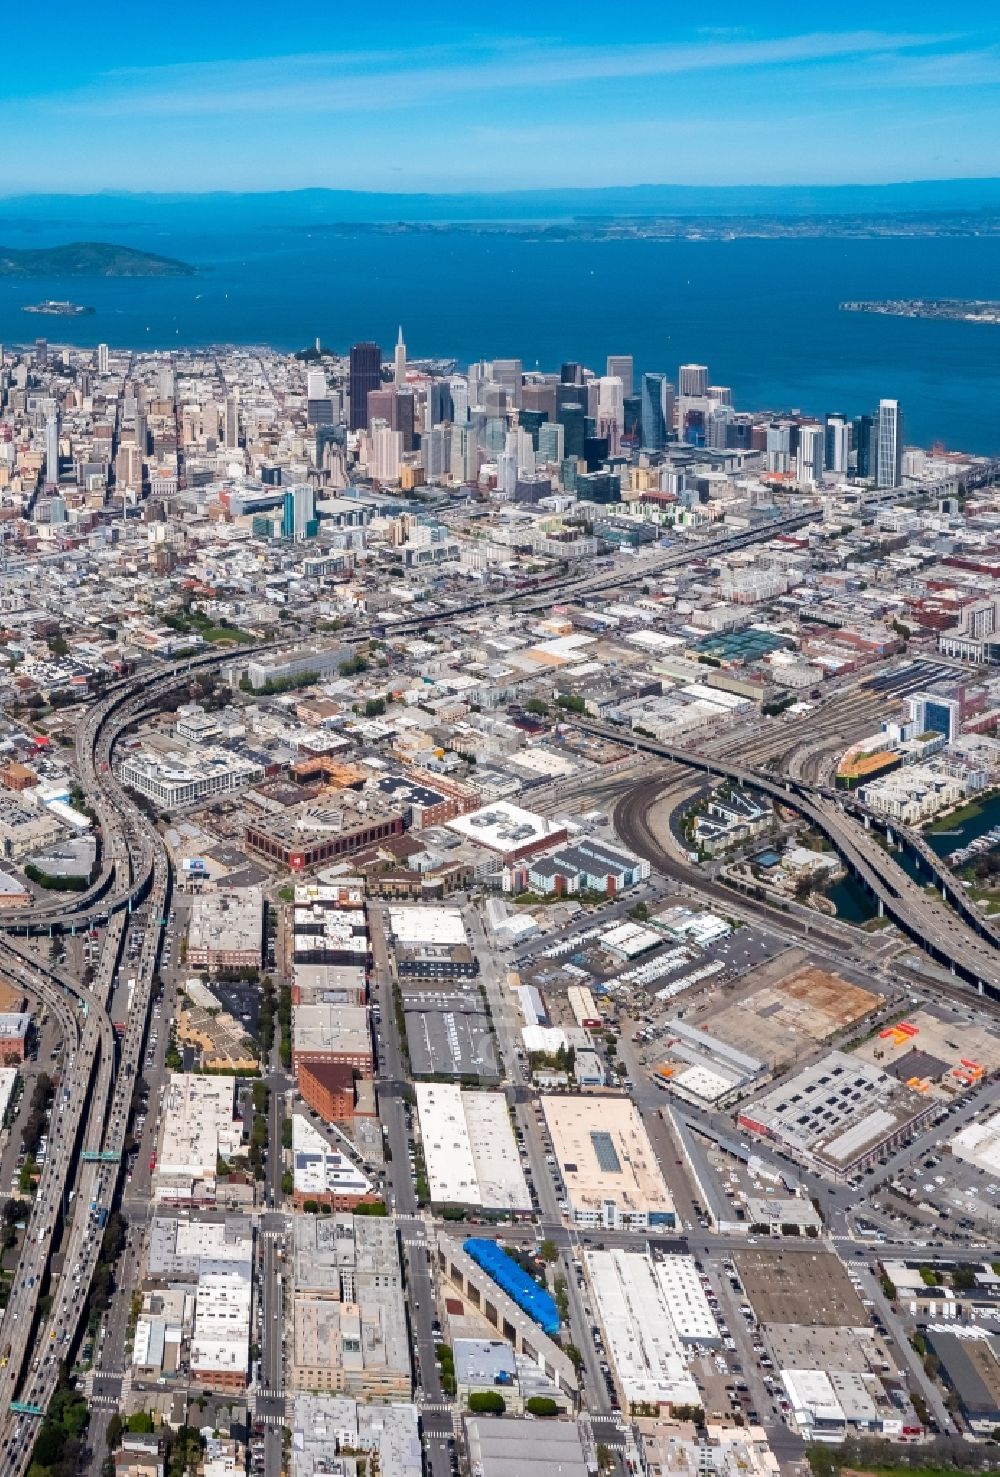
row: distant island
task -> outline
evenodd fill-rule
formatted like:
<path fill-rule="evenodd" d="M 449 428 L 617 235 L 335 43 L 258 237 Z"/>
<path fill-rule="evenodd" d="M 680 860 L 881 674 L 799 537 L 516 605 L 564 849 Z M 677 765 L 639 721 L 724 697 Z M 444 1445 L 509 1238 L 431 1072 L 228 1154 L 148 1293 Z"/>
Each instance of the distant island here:
<path fill-rule="evenodd" d="M 976 300 L 944 299 L 938 300 L 912 299 L 908 300 L 851 300 L 839 304 L 841 311 L 869 313 L 918 319 L 935 319 L 992 324 L 1000 324 L 1000 300 Z"/>
<path fill-rule="evenodd" d="M 197 270 L 185 262 L 119 245 L 101 242 L 74 242 L 61 246 L 33 249 L 10 248 L 0 245 L 0 277 L 37 278 L 74 276 L 82 277 L 138 278 L 192 276 Z"/>
<path fill-rule="evenodd" d="M 430 220 L 405 219 L 364 221 L 352 219 L 311 223 L 301 228 L 311 234 L 328 233 L 353 238 L 368 236 L 495 236 L 535 242 L 678 241 L 716 241 L 798 239 L 884 239 L 1000 235 L 1000 212 L 971 213 L 869 215 L 857 213 L 798 216 L 768 215 L 724 216 L 578 216 L 571 219 L 527 221 L 510 219 Z"/>
<path fill-rule="evenodd" d="M 58 316 L 75 317 L 92 315 L 96 312 L 93 306 L 81 305 L 67 300 L 45 300 L 41 303 L 22 305 L 22 312 L 50 316 Z"/>

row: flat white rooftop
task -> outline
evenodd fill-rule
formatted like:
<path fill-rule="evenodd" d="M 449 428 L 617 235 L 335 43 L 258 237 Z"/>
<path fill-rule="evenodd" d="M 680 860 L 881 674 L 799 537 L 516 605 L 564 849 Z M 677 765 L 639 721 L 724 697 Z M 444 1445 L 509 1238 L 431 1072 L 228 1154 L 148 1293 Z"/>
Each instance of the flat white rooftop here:
<path fill-rule="evenodd" d="M 446 906 L 416 905 L 392 907 L 389 911 L 391 932 L 400 944 L 430 944 L 458 946 L 466 943 L 466 932 L 460 909 Z"/>
<path fill-rule="evenodd" d="M 498 800 L 468 815 L 455 818 L 447 823 L 448 827 L 465 837 L 502 854 L 513 852 L 550 840 L 554 843 L 565 838 L 565 829 L 547 818 L 524 809 L 504 800 Z"/>
<path fill-rule="evenodd" d="M 619 1218 L 649 1219 L 650 1223 L 671 1223 L 674 1206 L 641 1117 L 632 1102 L 624 1096 L 545 1095 L 542 1104 L 555 1155 L 574 1217 L 598 1216 L 606 1219 L 607 1206 L 613 1203 Z"/>
<path fill-rule="evenodd" d="M 623 1396 L 630 1406 L 635 1403 L 700 1405 L 701 1400 L 696 1383 L 689 1369 L 683 1343 L 674 1322 L 667 1285 L 657 1275 L 657 1265 L 648 1254 L 617 1249 L 608 1251 L 589 1251 L 585 1253 L 598 1314 L 605 1333 L 606 1343 Z"/>
<path fill-rule="evenodd" d="M 466 1204 L 492 1209 L 530 1210 L 531 1203 L 511 1125 L 505 1096 L 501 1093 L 463 1092 L 456 1084 L 416 1083 L 416 1090 L 421 1136 L 432 1203 Z"/>

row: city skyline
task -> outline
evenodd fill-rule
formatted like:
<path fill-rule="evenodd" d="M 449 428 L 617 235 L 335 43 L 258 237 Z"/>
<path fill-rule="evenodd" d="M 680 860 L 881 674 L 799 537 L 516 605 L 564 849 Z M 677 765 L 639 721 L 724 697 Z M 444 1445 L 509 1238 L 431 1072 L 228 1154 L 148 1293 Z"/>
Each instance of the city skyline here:
<path fill-rule="evenodd" d="M 70 11 L 57 15 L 58 43 L 44 66 L 20 68 L 8 81 L 7 155 L 0 171 L 0 194 L 42 191 L 336 187 L 384 190 L 498 189 L 660 181 L 707 184 L 847 183 L 996 174 L 1000 117 L 1000 26 L 984 4 L 967 7 L 956 24 L 925 2 L 899 9 L 847 4 L 829 28 L 815 27 L 785 3 L 770 3 L 749 17 L 730 3 L 713 9 L 711 26 L 690 25 L 645 2 L 630 8 L 629 27 L 609 28 L 606 13 L 589 1 L 574 9 L 572 28 L 516 3 L 505 11 L 502 32 L 487 32 L 474 17 L 436 18 L 391 5 L 370 20 L 359 14 L 335 17 L 311 3 L 278 13 L 258 4 L 221 12 L 210 34 L 185 3 L 169 29 L 121 31 L 109 14 Z M 27 17 L 9 19 L 11 51 L 36 46 Z"/>

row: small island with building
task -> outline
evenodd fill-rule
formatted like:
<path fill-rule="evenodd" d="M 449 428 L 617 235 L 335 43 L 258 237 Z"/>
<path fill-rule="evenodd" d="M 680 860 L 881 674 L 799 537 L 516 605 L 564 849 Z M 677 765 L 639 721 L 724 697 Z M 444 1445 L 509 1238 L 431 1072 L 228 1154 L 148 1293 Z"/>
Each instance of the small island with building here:
<path fill-rule="evenodd" d="M 95 310 L 93 306 L 79 304 L 65 300 L 55 300 L 47 299 L 39 303 L 23 305 L 22 311 L 26 313 L 48 316 L 69 317 L 89 316 L 94 314 Z"/>
<path fill-rule="evenodd" d="M 899 317 L 1000 324 L 1000 300 L 986 300 L 943 299 L 939 300 L 917 299 L 877 300 L 865 301 L 851 300 L 840 303 L 840 311 L 878 314 Z"/>

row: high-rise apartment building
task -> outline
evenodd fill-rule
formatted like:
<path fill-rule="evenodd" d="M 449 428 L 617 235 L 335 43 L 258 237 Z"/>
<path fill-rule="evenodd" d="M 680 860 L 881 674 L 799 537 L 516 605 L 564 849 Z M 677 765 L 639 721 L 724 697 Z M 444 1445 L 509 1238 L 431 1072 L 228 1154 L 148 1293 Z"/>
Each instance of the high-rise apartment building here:
<path fill-rule="evenodd" d="M 825 442 L 824 456 L 826 469 L 836 474 L 846 474 L 849 469 L 850 443 L 850 424 L 843 414 L 831 414 L 826 417 Z"/>
<path fill-rule="evenodd" d="M 796 478 L 800 484 L 806 486 L 816 486 L 822 479 L 824 469 L 825 447 L 825 431 L 821 425 L 802 425 L 799 429 Z"/>
<path fill-rule="evenodd" d="M 300 484 L 288 489 L 283 495 L 282 504 L 282 538 L 298 542 L 315 537 L 317 530 L 317 523 L 315 511 L 315 490 L 310 484 Z"/>
<path fill-rule="evenodd" d="M 873 475 L 874 461 L 874 421 L 872 416 L 862 415 L 855 418 L 852 424 L 853 470 L 858 479 L 868 479 Z"/>
<path fill-rule="evenodd" d="M 392 429 L 383 423 L 373 429 L 372 436 L 371 473 L 377 480 L 384 483 L 399 481 L 402 453 L 402 436 L 400 432 Z"/>
<path fill-rule="evenodd" d="M 368 397 L 371 392 L 381 387 L 381 351 L 379 345 L 373 342 L 362 342 L 354 345 L 350 352 L 350 430 L 368 429 L 369 423 Z"/>
<path fill-rule="evenodd" d="M 897 399 L 883 399 L 879 401 L 875 429 L 876 457 L 875 477 L 876 485 L 881 488 L 896 488 L 901 482 L 903 439 L 902 414 Z"/>

